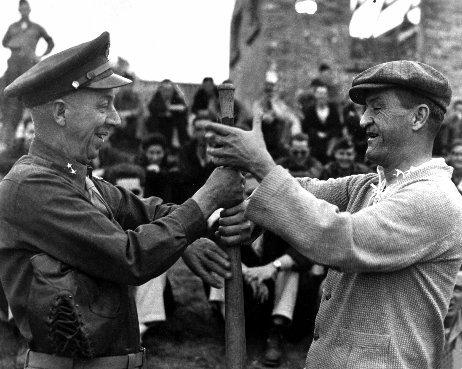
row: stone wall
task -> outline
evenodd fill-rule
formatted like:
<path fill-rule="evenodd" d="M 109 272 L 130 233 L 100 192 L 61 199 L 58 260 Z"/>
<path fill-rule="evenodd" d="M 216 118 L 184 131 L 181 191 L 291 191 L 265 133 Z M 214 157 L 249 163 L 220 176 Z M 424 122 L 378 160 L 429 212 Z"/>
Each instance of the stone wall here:
<path fill-rule="evenodd" d="M 265 73 L 274 63 L 279 76 L 279 89 L 285 92 L 285 99 L 292 104 L 297 89 L 307 87 L 316 74 L 320 63 L 325 62 L 331 65 L 340 84 L 340 95 L 346 96 L 351 80 L 355 73 L 347 71 L 353 63 L 350 57 L 350 40 L 348 27 L 351 15 L 348 0 L 317 0 L 318 10 L 314 15 L 296 14 L 294 7 L 295 0 L 262 0 L 261 16 L 263 27 L 261 34 L 250 47 L 243 43 L 241 50 L 241 60 L 231 72 L 231 76 L 235 83 L 237 96 L 249 106 L 260 95 L 265 77 Z M 417 58 L 443 71 L 449 78 L 454 90 L 454 96 L 462 96 L 462 0 L 422 0 L 422 10 L 421 55 Z M 244 19 L 243 26 L 248 23 Z"/>

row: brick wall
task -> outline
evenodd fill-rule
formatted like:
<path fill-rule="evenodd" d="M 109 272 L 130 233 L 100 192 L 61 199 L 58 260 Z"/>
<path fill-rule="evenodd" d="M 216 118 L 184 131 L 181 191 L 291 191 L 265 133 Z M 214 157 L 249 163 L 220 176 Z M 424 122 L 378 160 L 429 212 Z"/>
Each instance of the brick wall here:
<path fill-rule="evenodd" d="M 318 10 L 315 15 L 297 14 L 294 9 L 294 0 L 262 0 L 261 16 L 263 24 L 262 34 L 250 47 L 243 43 L 241 50 L 242 59 L 230 73 L 236 85 L 236 95 L 249 106 L 260 94 L 265 77 L 265 73 L 272 63 L 276 64 L 279 77 L 279 89 L 284 91 L 288 102 L 292 104 L 297 88 L 306 88 L 317 72 L 318 65 L 322 62 L 326 62 L 332 66 L 340 84 L 340 94 L 346 97 L 350 81 L 355 74 L 346 71 L 352 64 L 350 57 L 350 41 L 348 27 L 351 15 L 349 7 L 349 0 L 317 0 Z M 455 96 L 462 96 L 462 0 L 422 0 L 422 45 L 420 59 L 439 69 L 449 77 Z M 247 23 L 244 18 L 244 28 Z"/>

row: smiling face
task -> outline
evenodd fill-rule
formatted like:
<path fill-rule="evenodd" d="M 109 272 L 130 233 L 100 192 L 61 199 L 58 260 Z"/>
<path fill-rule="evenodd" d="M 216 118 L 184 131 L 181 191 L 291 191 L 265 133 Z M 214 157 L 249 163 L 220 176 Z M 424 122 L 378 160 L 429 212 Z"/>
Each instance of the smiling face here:
<path fill-rule="evenodd" d="M 305 164 L 309 157 L 310 153 L 309 145 L 307 140 L 293 140 L 291 144 L 290 153 L 292 158 L 296 164 L 301 166 Z"/>
<path fill-rule="evenodd" d="M 372 91 L 366 99 L 366 109 L 361 119 L 360 126 L 366 129 L 367 140 L 368 146 L 366 152 L 366 158 L 372 162 L 385 167 L 396 168 L 401 161 L 402 157 L 408 157 L 408 151 L 412 149 L 409 144 L 412 133 L 412 109 L 407 109 L 402 106 L 400 101 L 393 89 Z"/>
<path fill-rule="evenodd" d="M 114 107 L 115 89 L 96 90 L 84 89 L 63 98 L 66 107 L 65 116 L 64 134 L 69 156 L 82 163 L 86 164 L 98 156 L 98 152 L 114 126 L 120 125 L 120 119 Z"/>
<path fill-rule="evenodd" d="M 148 147 L 145 154 L 147 160 L 149 164 L 153 164 L 160 165 L 165 156 L 165 152 L 163 147 L 161 145 L 157 144 L 153 144 Z"/>
<path fill-rule="evenodd" d="M 351 167 L 352 166 L 354 162 L 356 157 L 356 153 L 354 147 L 349 147 L 351 148 L 340 148 L 335 151 L 334 154 L 335 159 L 339 166 L 346 169 Z"/>

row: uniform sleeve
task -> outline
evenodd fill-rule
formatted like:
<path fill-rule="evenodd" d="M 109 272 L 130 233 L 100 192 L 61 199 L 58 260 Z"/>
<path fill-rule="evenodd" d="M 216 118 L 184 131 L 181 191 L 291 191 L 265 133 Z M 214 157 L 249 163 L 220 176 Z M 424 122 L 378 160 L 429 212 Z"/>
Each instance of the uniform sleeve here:
<path fill-rule="evenodd" d="M 246 213 L 249 219 L 279 235 L 305 256 L 320 264 L 328 265 L 347 272 L 382 272 L 398 270 L 416 263 L 434 259 L 446 251 L 452 244 L 443 242 L 454 230 L 454 216 L 460 217 L 456 212 L 452 213 L 450 209 L 454 208 L 449 199 L 445 199 L 434 185 L 423 183 L 410 184 L 391 197 L 363 209 L 353 214 L 340 211 L 339 207 L 318 198 L 304 188 L 291 177 L 283 171 L 274 170 L 262 182 L 259 188 L 252 194 Z"/>
<path fill-rule="evenodd" d="M 206 232 L 206 224 L 201 211 L 197 204 L 191 199 L 174 209 L 159 204 L 146 208 L 143 203 L 127 199 L 121 200 L 121 206 L 139 213 L 130 221 L 126 213 L 124 223 L 139 223 L 142 219 L 149 221 L 152 214 L 152 221 L 131 229 L 124 230 L 121 225 L 110 220 L 81 195 L 75 191 L 71 191 L 64 185 L 51 178 L 29 179 L 20 185 L 16 199 L 16 219 L 21 219 L 17 236 L 22 244 L 29 245 L 37 252 L 43 252 L 90 275 L 120 283 L 136 285 L 141 284 L 165 271 L 180 257 L 186 246 Z"/>

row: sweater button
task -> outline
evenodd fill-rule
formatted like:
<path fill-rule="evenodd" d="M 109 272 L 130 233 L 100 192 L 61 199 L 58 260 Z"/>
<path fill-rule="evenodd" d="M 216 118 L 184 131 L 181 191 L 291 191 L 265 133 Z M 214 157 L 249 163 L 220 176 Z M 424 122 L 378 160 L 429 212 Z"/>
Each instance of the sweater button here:
<path fill-rule="evenodd" d="M 329 293 L 325 295 L 325 299 L 326 301 L 330 300 L 331 296 L 331 294 Z"/>
<path fill-rule="evenodd" d="M 316 331 L 313 336 L 313 340 L 316 341 L 320 338 L 318 333 Z"/>

